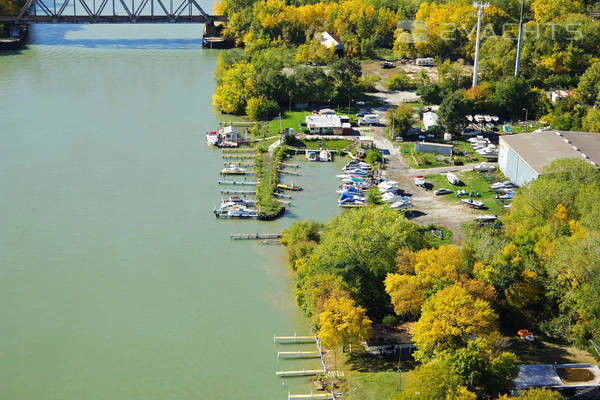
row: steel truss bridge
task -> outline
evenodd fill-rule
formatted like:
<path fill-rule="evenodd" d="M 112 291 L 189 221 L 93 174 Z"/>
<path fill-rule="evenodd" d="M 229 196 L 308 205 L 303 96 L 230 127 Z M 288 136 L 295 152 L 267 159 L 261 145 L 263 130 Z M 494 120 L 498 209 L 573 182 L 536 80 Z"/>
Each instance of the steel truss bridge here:
<path fill-rule="evenodd" d="M 69 24 L 92 23 L 106 23 L 110 24 L 121 23 L 199 23 L 206 24 L 227 20 L 226 16 L 220 15 L 208 15 L 195 0 L 58 0 L 29 0 L 15 16 L 0 16 L 0 23 L 14 24 L 29 23 L 47 23 L 51 24 L 64 23 Z"/>

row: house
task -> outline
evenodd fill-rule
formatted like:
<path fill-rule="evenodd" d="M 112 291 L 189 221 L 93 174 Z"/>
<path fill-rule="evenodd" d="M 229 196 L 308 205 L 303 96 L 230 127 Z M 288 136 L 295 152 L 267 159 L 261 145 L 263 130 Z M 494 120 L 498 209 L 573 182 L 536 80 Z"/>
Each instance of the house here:
<path fill-rule="evenodd" d="M 581 398 L 597 399 L 600 391 L 600 368 L 587 364 L 529 364 L 527 365 L 519 365 L 519 374 L 513 381 L 517 393 L 519 393 L 534 388 L 544 388 L 557 391 L 567 396 L 572 396 L 576 394 L 585 395 L 583 394 L 591 395 L 591 397 L 578 397 Z"/>
<path fill-rule="evenodd" d="M 336 52 L 344 52 L 344 46 L 341 41 L 340 39 L 333 35 L 328 32 L 321 32 L 320 35 L 320 40 L 322 45 L 329 49 L 333 47 L 335 48 Z"/>
<path fill-rule="evenodd" d="M 448 144 L 421 142 L 420 142 L 415 143 L 415 147 L 414 152 L 430 153 L 434 153 L 452 156 L 454 147 L 454 145 Z"/>
<path fill-rule="evenodd" d="M 568 99 L 572 94 L 573 93 L 569 90 L 553 90 L 551 94 L 551 100 L 554 104 L 555 103 L 560 100 Z"/>
<path fill-rule="evenodd" d="M 429 131 L 431 129 L 437 128 L 438 126 L 438 116 L 435 112 L 431 111 L 428 111 L 423 114 L 423 123 L 425 131 Z"/>
<path fill-rule="evenodd" d="M 230 142 L 238 142 L 239 136 L 239 132 L 237 128 L 233 126 L 227 126 L 223 128 L 222 136 L 223 135 L 225 141 Z"/>
<path fill-rule="evenodd" d="M 342 135 L 343 131 L 343 128 L 341 120 L 339 116 L 330 114 L 323 115 L 310 115 L 305 118 L 307 127 L 311 134 L 327 134 Z"/>
<path fill-rule="evenodd" d="M 498 158 L 499 168 L 505 176 L 517 185 L 522 186 L 538 178 L 542 173 L 544 168 L 557 159 L 568 158 L 576 158 L 585 160 L 596 166 L 600 165 L 600 135 L 596 133 L 561 131 L 550 130 L 516 135 L 504 136 L 500 137 Z"/>

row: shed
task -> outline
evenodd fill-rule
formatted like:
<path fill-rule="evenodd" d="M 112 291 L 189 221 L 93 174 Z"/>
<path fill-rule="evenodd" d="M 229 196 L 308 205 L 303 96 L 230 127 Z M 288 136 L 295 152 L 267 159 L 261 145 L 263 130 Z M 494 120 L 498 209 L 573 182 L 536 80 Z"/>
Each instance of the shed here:
<path fill-rule="evenodd" d="M 426 131 L 428 131 L 431 129 L 438 127 L 438 116 L 435 112 L 431 111 L 430 111 L 423 113 L 423 124 Z"/>
<path fill-rule="evenodd" d="M 417 142 L 415 145 L 415 152 L 430 153 L 435 153 L 452 156 L 453 152 L 454 145 L 448 144 L 437 143 L 421 142 Z"/>

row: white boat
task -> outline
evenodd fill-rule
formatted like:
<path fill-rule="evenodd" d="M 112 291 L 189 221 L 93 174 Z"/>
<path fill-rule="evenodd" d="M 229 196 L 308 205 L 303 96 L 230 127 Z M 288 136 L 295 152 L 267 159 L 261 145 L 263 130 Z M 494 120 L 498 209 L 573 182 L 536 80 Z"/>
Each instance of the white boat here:
<path fill-rule="evenodd" d="M 244 168 L 239 167 L 234 164 L 230 164 L 230 166 L 225 168 L 220 172 L 223 174 L 244 174 L 248 171 Z"/>
<path fill-rule="evenodd" d="M 475 219 L 475 221 L 480 222 L 493 222 L 497 220 L 498 218 L 497 216 L 493 215 L 485 215 L 481 216 L 477 216 Z"/>
<path fill-rule="evenodd" d="M 319 160 L 316 151 L 310 151 L 309 153 L 308 151 L 307 157 L 308 161 L 314 162 Z"/>
<path fill-rule="evenodd" d="M 332 156 L 330 152 L 325 150 L 324 150 L 319 153 L 319 160 L 322 162 L 328 162 L 332 161 Z"/>
<path fill-rule="evenodd" d="M 208 144 L 210 145 L 217 146 L 219 143 L 221 139 L 221 136 L 215 131 L 210 131 L 206 133 L 206 139 Z"/>
<path fill-rule="evenodd" d="M 391 192 L 395 192 L 399 190 L 399 187 L 397 182 L 393 181 L 387 181 L 380 183 L 378 186 L 379 191 L 382 193 Z"/>
<path fill-rule="evenodd" d="M 427 184 L 427 183 L 424 177 L 422 176 L 415 176 L 414 181 L 416 186 L 423 187 Z"/>
<path fill-rule="evenodd" d="M 235 204 L 224 208 L 216 209 L 214 210 L 215 216 L 219 218 L 256 218 L 258 215 L 257 210 L 240 205 Z"/>
<path fill-rule="evenodd" d="M 484 208 L 484 203 L 482 202 L 470 199 L 462 199 L 461 201 L 463 205 L 465 205 L 472 208 L 479 209 Z"/>
<path fill-rule="evenodd" d="M 477 114 L 479 115 L 475 115 L 474 118 L 477 123 L 480 123 L 484 121 L 485 120 L 484 116 Z"/>
<path fill-rule="evenodd" d="M 393 203 L 399 200 L 401 198 L 398 195 L 391 192 L 387 192 L 383 194 L 381 198 L 382 201 L 388 203 Z"/>
<path fill-rule="evenodd" d="M 413 206 L 413 204 L 408 200 L 399 200 L 390 205 L 390 208 L 393 209 L 399 210 L 402 209 L 412 208 Z"/>
<path fill-rule="evenodd" d="M 466 117 L 469 122 L 473 122 L 473 116 L 471 115 L 467 115 Z"/>
<path fill-rule="evenodd" d="M 484 115 L 483 117 L 485 121 L 485 122 L 489 123 L 492 122 L 492 117 L 489 115 Z"/>
<path fill-rule="evenodd" d="M 236 195 L 235 195 L 221 201 L 220 209 L 223 209 L 233 207 L 238 205 L 247 206 L 253 205 L 257 202 L 254 200 L 248 200 Z"/>
<path fill-rule="evenodd" d="M 458 185 L 461 183 L 460 179 L 453 173 L 449 172 L 446 174 L 447 180 L 448 182 L 453 185 Z"/>

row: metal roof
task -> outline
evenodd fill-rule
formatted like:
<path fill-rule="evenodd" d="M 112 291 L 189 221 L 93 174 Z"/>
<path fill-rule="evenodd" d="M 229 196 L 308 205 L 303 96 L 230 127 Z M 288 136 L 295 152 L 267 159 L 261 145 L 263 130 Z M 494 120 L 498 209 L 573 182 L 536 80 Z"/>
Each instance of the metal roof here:
<path fill-rule="evenodd" d="M 501 144 L 504 143 L 517 153 L 521 159 L 527 163 L 536 173 L 541 174 L 546 166 L 558 159 L 565 158 L 577 158 L 592 162 L 596 165 L 600 165 L 600 134 L 585 132 L 551 131 L 539 131 L 537 132 L 514 135 L 504 135 L 500 139 Z"/>

